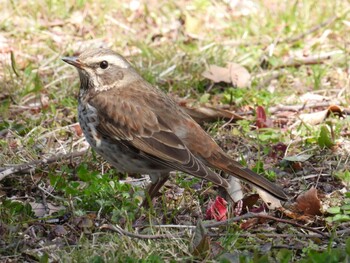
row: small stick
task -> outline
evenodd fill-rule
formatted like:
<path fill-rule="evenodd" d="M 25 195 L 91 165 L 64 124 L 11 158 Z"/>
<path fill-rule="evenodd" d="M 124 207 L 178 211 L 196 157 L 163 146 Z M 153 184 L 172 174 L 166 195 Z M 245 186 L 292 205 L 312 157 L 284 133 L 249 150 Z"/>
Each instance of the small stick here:
<path fill-rule="evenodd" d="M 2 180 L 9 175 L 16 173 L 25 171 L 29 169 L 34 169 L 39 166 L 43 166 L 59 161 L 57 160 L 61 160 L 68 159 L 78 157 L 83 155 L 88 151 L 86 150 L 84 151 L 79 151 L 73 152 L 66 154 L 59 154 L 59 155 L 47 158 L 45 156 L 43 159 L 34 161 L 26 164 L 22 164 L 8 167 L 1 167 L 0 170 L 0 181 Z"/>
<path fill-rule="evenodd" d="M 296 68 L 304 65 L 308 65 L 323 64 L 326 60 L 330 60 L 333 57 L 337 55 L 341 55 L 345 53 L 344 52 L 340 50 L 336 50 L 334 51 L 328 52 L 317 55 L 304 57 L 293 57 L 289 58 L 286 62 L 276 66 L 273 68 L 276 69 L 290 67 L 296 67 Z"/>
<path fill-rule="evenodd" d="M 211 227 L 215 227 L 223 225 L 226 225 L 232 222 L 236 222 L 244 219 L 255 218 L 269 219 L 272 220 L 279 222 L 288 224 L 314 232 L 326 237 L 328 237 L 328 234 L 316 229 L 294 222 L 290 220 L 282 219 L 267 215 L 263 214 L 252 213 L 248 213 L 241 216 L 234 217 L 226 220 L 209 224 L 205 224 L 204 227 L 208 228 Z"/>
<path fill-rule="evenodd" d="M 127 231 L 123 229 L 119 226 L 117 225 L 105 224 L 101 226 L 100 229 L 105 229 L 113 231 L 118 233 L 121 235 L 130 236 L 128 237 L 143 239 L 172 239 L 181 237 L 186 233 L 184 232 L 180 232 L 177 234 L 176 235 L 172 234 L 167 234 L 151 235 L 147 235 L 132 233 Z"/>
<path fill-rule="evenodd" d="M 206 228 L 219 227 L 217 226 L 227 225 L 230 223 L 252 218 L 259 218 L 273 220 L 279 222 L 288 224 L 304 229 L 308 230 L 317 234 L 314 236 L 323 237 L 329 237 L 328 234 L 316 229 L 294 222 L 290 220 L 282 219 L 267 215 L 263 214 L 252 213 L 248 213 L 241 216 L 234 217 L 227 220 L 203 225 Z M 106 229 L 111 230 L 117 232 L 122 235 L 124 235 L 135 238 L 146 239 L 155 239 L 178 238 L 184 235 L 186 232 L 180 232 L 176 235 L 171 234 L 157 235 L 144 235 L 132 233 L 124 230 L 118 226 L 108 225 L 110 224 L 106 224 L 102 226 L 101 225 L 101 229 Z M 171 226 L 163 225 L 152 225 L 155 227 L 177 227 L 174 225 L 169 225 Z M 191 225 L 187 225 L 180 228 L 187 228 L 192 229 L 196 227 Z"/>
<path fill-rule="evenodd" d="M 283 42 L 292 43 L 296 42 L 308 35 L 319 30 L 320 29 L 329 25 L 336 21 L 339 17 L 335 15 L 336 16 L 331 17 L 325 21 L 317 25 L 316 25 L 305 32 L 302 33 L 296 36 L 287 38 L 280 41 L 278 42 Z"/>
<path fill-rule="evenodd" d="M 269 113 L 272 114 L 273 114 L 279 111 L 292 111 L 297 112 L 305 109 L 316 108 L 322 108 L 329 107 L 331 104 L 328 102 L 320 102 L 316 103 L 312 103 L 296 105 L 280 105 L 272 107 L 269 108 Z"/>

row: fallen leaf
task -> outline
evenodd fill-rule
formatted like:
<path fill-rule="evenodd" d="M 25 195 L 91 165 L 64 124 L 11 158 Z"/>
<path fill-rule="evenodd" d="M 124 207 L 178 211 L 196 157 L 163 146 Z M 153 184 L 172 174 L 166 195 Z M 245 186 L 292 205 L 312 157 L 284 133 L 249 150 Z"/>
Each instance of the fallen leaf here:
<path fill-rule="evenodd" d="M 329 98 L 318 94 L 307 92 L 299 97 L 300 101 L 304 103 L 312 103 L 318 102 L 325 101 L 329 100 Z"/>
<path fill-rule="evenodd" d="M 30 206 L 31 206 L 34 213 L 36 217 L 42 217 L 46 216 L 51 215 L 54 213 L 65 209 L 65 207 L 61 206 L 56 206 L 50 203 L 47 203 L 47 207 L 44 206 L 44 204 L 35 202 L 29 202 Z"/>
<path fill-rule="evenodd" d="M 258 193 L 261 199 L 265 202 L 268 207 L 268 208 L 272 210 L 277 208 L 282 207 L 280 200 L 274 197 L 265 191 L 257 188 L 256 190 Z"/>
<path fill-rule="evenodd" d="M 250 85 L 250 82 L 251 76 L 247 69 L 244 67 L 238 64 L 234 63 L 230 63 L 228 64 L 229 68 L 231 80 L 232 85 L 239 88 L 245 88 Z"/>
<path fill-rule="evenodd" d="M 52 232 L 55 237 L 59 237 L 67 235 L 68 232 L 63 225 L 54 225 L 52 228 Z"/>
<path fill-rule="evenodd" d="M 217 196 L 214 202 L 212 201 L 209 202 L 208 207 L 206 213 L 206 219 L 211 220 L 211 219 L 215 219 L 217 221 L 223 221 L 227 219 L 227 204 L 226 200 L 219 196 Z"/>
<path fill-rule="evenodd" d="M 316 125 L 321 123 L 332 113 L 341 116 L 343 115 L 343 111 L 339 106 L 335 105 L 332 105 L 328 107 L 328 109 L 322 111 L 304 114 L 300 114 L 299 117 L 303 122 L 312 125 Z"/>
<path fill-rule="evenodd" d="M 72 125 L 71 126 L 74 131 L 75 131 L 76 135 L 80 137 L 81 135 L 82 137 L 83 132 L 80 125 L 78 124 L 80 123 L 76 123 Z"/>
<path fill-rule="evenodd" d="M 228 62 L 227 67 L 222 67 L 215 65 L 209 65 L 208 69 L 202 73 L 202 76 L 213 81 L 215 83 L 225 82 L 226 83 L 232 83 L 233 86 L 240 88 L 244 88 L 248 86 L 249 86 L 250 82 L 251 76 L 247 69 L 240 65 L 236 63 L 229 63 Z"/>
<path fill-rule="evenodd" d="M 237 202 L 243 198 L 243 193 L 240 180 L 239 180 L 232 176 L 231 175 L 228 179 L 228 183 L 230 184 L 230 188 L 227 191 L 230 196 L 234 202 Z"/>
<path fill-rule="evenodd" d="M 256 110 L 256 127 L 259 128 L 266 128 L 274 126 L 271 120 L 267 118 L 266 113 L 264 107 L 260 106 L 258 106 Z"/>
<path fill-rule="evenodd" d="M 273 145 L 272 146 L 270 150 L 268 155 L 273 158 L 276 159 L 283 159 L 284 156 L 287 149 L 287 145 L 281 142 L 278 143 Z"/>
<path fill-rule="evenodd" d="M 257 194 L 252 194 L 248 196 L 247 196 L 242 200 L 243 202 L 243 206 L 244 212 L 251 211 L 251 208 L 256 204 L 259 199 L 259 195 Z"/>
<path fill-rule="evenodd" d="M 43 109 L 47 109 L 49 106 L 49 99 L 48 95 L 44 94 L 42 94 L 41 93 L 40 98 L 41 105 Z"/>
<path fill-rule="evenodd" d="M 282 159 L 288 161 L 293 162 L 304 162 L 306 161 L 314 155 L 306 154 L 301 154 L 299 155 L 287 156 Z"/>
<path fill-rule="evenodd" d="M 312 125 L 316 125 L 322 122 L 326 119 L 328 113 L 328 109 L 322 111 L 310 113 L 304 114 L 300 114 L 299 117 L 304 123 Z"/>
<path fill-rule="evenodd" d="M 322 215 L 321 210 L 321 204 L 320 200 L 317 195 L 317 190 L 315 187 L 311 187 L 310 189 L 303 194 L 299 195 L 296 200 L 296 208 L 301 212 L 306 215 Z"/>
<path fill-rule="evenodd" d="M 240 228 L 243 230 L 245 230 L 249 229 L 258 224 L 259 220 L 258 218 L 251 218 L 240 224 Z"/>

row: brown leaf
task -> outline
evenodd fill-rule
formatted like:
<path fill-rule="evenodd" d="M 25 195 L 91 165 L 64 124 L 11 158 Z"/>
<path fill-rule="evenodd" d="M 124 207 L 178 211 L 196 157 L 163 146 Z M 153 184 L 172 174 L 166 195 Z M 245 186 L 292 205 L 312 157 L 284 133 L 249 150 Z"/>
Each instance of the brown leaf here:
<path fill-rule="evenodd" d="M 250 85 L 250 81 L 251 77 L 250 74 L 246 68 L 238 64 L 234 63 L 230 63 L 228 64 L 229 68 L 230 76 L 233 86 L 240 88 L 244 88 Z"/>
<path fill-rule="evenodd" d="M 268 208 L 272 210 L 277 208 L 282 207 L 280 200 L 271 195 L 263 190 L 257 188 L 256 190 L 258 193 L 260 197 L 265 203 L 268 207 Z"/>
<path fill-rule="evenodd" d="M 60 225 L 54 225 L 52 228 L 52 232 L 55 237 L 58 237 L 67 235 L 68 231 L 66 230 L 64 226 Z"/>
<path fill-rule="evenodd" d="M 251 194 L 251 195 L 244 197 L 243 202 L 243 206 L 244 212 L 249 211 L 250 211 L 252 207 L 256 204 L 259 199 L 259 195 L 257 194 Z"/>
<path fill-rule="evenodd" d="M 231 83 L 231 81 L 230 72 L 228 68 L 221 67 L 216 65 L 209 65 L 208 70 L 204 71 L 202 74 L 202 76 L 206 78 L 211 80 L 216 83 L 223 82 L 227 83 Z"/>
<path fill-rule="evenodd" d="M 256 125 L 259 129 L 261 128 L 265 128 L 272 127 L 273 125 L 272 120 L 267 118 L 266 113 L 264 107 L 260 106 L 258 106 L 256 110 Z"/>
<path fill-rule="evenodd" d="M 259 223 L 259 219 L 257 218 L 251 218 L 240 224 L 240 228 L 243 230 L 246 230 L 251 228 Z"/>
<path fill-rule="evenodd" d="M 78 124 L 80 123 L 76 123 L 71 126 L 74 130 L 77 136 L 80 136 L 78 137 L 82 136 L 83 133 L 80 125 Z"/>
<path fill-rule="evenodd" d="M 43 109 L 47 109 L 49 106 L 49 99 L 48 95 L 44 94 L 42 94 L 41 93 L 40 98 L 41 105 Z"/>
<path fill-rule="evenodd" d="M 298 196 L 296 200 L 296 208 L 305 215 L 321 215 L 321 204 L 320 200 L 317 195 L 317 189 L 313 187 L 310 188 L 310 189 L 303 194 Z"/>
<path fill-rule="evenodd" d="M 326 110 L 325 110 L 317 112 L 302 114 L 299 115 L 299 118 L 305 123 L 312 125 L 316 125 L 322 122 L 326 119 L 328 113 L 328 109 Z"/>
<path fill-rule="evenodd" d="M 322 123 L 330 114 L 331 113 L 341 116 L 343 115 L 342 110 L 339 106 L 335 105 L 332 105 L 328 107 L 328 109 L 322 111 L 304 114 L 300 114 L 299 117 L 302 121 L 308 124 L 312 125 L 316 125 Z"/>
<path fill-rule="evenodd" d="M 46 215 L 51 215 L 54 213 L 65 209 L 65 207 L 61 206 L 56 206 L 48 202 L 46 207 L 44 204 L 36 202 L 29 202 L 30 206 L 31 206 L 33 211 L 35 215 L 36 216 L 40 218 L 40 217 L 44 217 Z"/>
<path fill-rule="evenodd" d="M 222 67 L 215 65 L 209 65 L 208 69 L 202 73 L 202 76 L 206 78 L 211 80 L 216 83 L 223 82 L 228 83 L 232 83 L 232 85 L 239 88 L 243 88 L 247 87 L 250 83 L 250 79 L 251 77 L 249 72 L 242 66 L 238 64 L 234 63 L 228 63 L 227 67 Z"/>

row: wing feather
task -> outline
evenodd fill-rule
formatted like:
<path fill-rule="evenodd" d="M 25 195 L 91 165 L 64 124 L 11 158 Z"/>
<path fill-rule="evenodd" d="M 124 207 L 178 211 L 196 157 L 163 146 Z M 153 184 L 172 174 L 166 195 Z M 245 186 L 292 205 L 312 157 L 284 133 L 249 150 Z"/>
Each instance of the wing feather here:
<path fill-rule="evenodd" d="M 111 95 L 106 92 L 101 92 L 92 98 L 88 103 L 98 110 L 97 111 L 99 122 L 97 129 L 102 135 L 121 142 L 140 151 L 140 155 L 155 162 L 169 167 L 201 178 L 205 178 L 219 185 L 227 187 L 227 181 L 208 168 L 197 158 L 192 154 L 181 139 L 167 126 L 165 121 L 151 109 L 144 104 L 143 101 L 136 97 L 129 98 L 128 93 L 123 93 L 123 101 L 121 101 L 119 96 L 114 96 L 113 100 L 110 99 Z"/>

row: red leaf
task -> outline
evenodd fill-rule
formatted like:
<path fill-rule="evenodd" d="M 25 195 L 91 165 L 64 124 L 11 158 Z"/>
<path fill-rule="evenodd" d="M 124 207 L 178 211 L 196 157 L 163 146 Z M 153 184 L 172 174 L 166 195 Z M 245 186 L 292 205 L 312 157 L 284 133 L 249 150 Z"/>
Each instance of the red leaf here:
<path fill-rule="evenodd" d="M 80 125 L 78 124 L 80 123 L 76 123 L 71 126 L 75 132 L 77 136 L 80 136 L 78 137 L 82 136 L 83 132 Z"/>
<path fill-rule="evenodd" d="M 217 196 L 214 202 L 212 200 L 209 204 L 206 213 L 206 219 L 214 219 L 218 221 L 223 221 L 227 219 L 227 202 L 222 197 L 218 196 Z"/>
<path fill-rule="evenodd" d="M 272 122 L 269 118 L 268 120 L 266 114 L 264 107 L 260 106 L 259 105 L 256 109 L 256 126 L 259 128 L 263 128 L 272 127 Z"/>
<path fill-rule="evenodd" d="M 281 142 L 278 143 L 273 145 L 270 150 L 269 155 L 271 157 L 275 159 L 282 159 L 284 156 L 287 149 L 287 145 Z"/>

